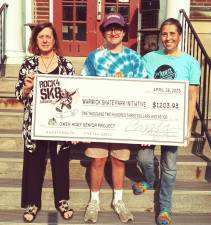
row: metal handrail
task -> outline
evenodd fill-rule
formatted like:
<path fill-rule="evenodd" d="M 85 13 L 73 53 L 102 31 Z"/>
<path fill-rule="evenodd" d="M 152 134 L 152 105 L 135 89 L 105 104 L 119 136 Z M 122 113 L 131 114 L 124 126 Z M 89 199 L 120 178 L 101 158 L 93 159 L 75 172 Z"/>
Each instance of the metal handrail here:
<path fill-rule="evenodd" d="M 201 122 L 201 136 L 206 136 L 207 140 L 211 149 L 211 113 L 209 109 L 210 104 L 210 89 L 211 67 L 211 60 L 208 55 L 201 41 L 189 19 L 186 13 L 182 8 L 180 11 L 181 21 L 181 22 L 183 29 L 183 36 L 181 46 L 182 51 L 186 52 L 191 55 L 197 59 L 200 65 L 201 69 L 201 79 L 199 91 L 198 95 L 196 108 L 198 113 L 199 118 Z"/>
<path fill-rule="evenodd" d="M 4 63 L 6 59 L 7 58 L 5 53 L 6 51 L 5 42 L 6 44 L 6 14 L 8 6 L 9 5 L 5 3 L 1 6 L 0 11 L 0 76 L 2 73 L 2 71 Z"/>

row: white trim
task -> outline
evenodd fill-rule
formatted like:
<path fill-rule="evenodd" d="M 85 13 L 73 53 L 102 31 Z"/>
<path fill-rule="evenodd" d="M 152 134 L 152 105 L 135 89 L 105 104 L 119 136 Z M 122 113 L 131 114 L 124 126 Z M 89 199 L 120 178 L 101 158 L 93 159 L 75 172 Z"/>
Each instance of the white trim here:
<path fill-rule="evenodd" d="M 172 0 L 167 0 L 167 18 L 173 17 L 174 18 L 179 19 L 179 11 L 180 9 L 184 9 L 187 15 L 189 16 L 190 12 L 190 0 L 176 0 L 178 1 Z"/>
<path fill-rule="evenodd" d="M 31 0 L 25 0 L 25 23 L 32 23 L 33 19 L 33 9 L 34 11 L 33 2 L 35 1 Z"/>
<path fill-rule="evenodd" d="M 53 0 L 49 0 L 49 21 L 53 23 Z"/>
<path fill-rule="evenodd" d="M 140 55 L 141 41 L 141 33 L 139 32 L 137 32 L 137 51 Z M 138 8 L 138 17 L 137 30 L 140 30 L 141 26 L 141 17 L 140 8 Z"/>
<path fill-rule="evenodd" d="M 29 23 L 33 23 L 33 18 L 34 20 L 33 16 L 34 8 L 34 0 L 25 0 L 25 19 L 24 23 L 26 24 Z M 29 53 L 27 49 L 28 49 L 29 40 L 31 35 L 31 31 L 30 27 L 26 26 L 25 27 L 25 49 L 26 55 L 29 55 Z"/>
<path fill-rule="evenodd" d="M 7 17 L 6 34 L 6 51 L 7 59 L 6 63 L 9 64 L 18 64 L 22 63 L 24 58 L 25 58 L 25 50 L 23 49 L 24 37 L 25 33 L 24 32 L 24 24 L 25 20 L 23 12 L 25 10 L 24 3 L 22 0 L 17 0 L 13 1 L 9 0 L 3 0 L 4 3 L 8 3 Z"/>
<path fill-rule="evenodd" d="M 159 17 L 159 22 L 158 26 L 159 28 L 161 24 L 166 18 L 167 8 L 166 10 L 167 6 L 167 0 L 162 0 L 161 2 L 160 0 L 160 4 Z"/>

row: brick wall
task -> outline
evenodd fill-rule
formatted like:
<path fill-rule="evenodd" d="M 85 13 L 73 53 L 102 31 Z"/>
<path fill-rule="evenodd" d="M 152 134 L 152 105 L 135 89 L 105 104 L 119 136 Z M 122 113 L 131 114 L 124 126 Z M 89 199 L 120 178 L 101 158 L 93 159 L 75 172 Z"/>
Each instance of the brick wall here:
<path fill-rule="evenodd" d="M 198 19 L 196 18 L 203 19 L 211 19 L 210 6 L 211 8 L 211 0 L 191 0 L 191 13 L 190 15 L 192 19 Z M 44 22 L 45 21 L 49 21 L 49 0 L 34 0 L 34 23 Z"/>
<path fill-rule="evenodd" d="M 211 0 L 191 0 L 191 6 L 203 6 L 201 7 L 206 6 L 211 6 Z"/>
<path fill-rule="evenodd" d="M 45 21 L 49 21 L 49 0 L 34 0 L 34 23 L 44 22 Z"/>
<path fill-rule="evenodd" d="M 191 0 L 190 14 L 190 18 L 192 19 L 199 20 L 211 20 L 211 0 Z"/>

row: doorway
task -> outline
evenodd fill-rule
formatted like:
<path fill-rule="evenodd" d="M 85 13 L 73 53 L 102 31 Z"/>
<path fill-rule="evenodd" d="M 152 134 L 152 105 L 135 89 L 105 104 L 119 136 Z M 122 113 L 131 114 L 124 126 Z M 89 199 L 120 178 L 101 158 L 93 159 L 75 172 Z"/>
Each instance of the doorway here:
<path fill-rule="evenodd" d="M 103 39 L 100 31 L 99 30 L 99 26 L 103 19 L 105 14 L 112 12 L 117 12 L 121 13 L 127 22 L 129 26 L 128 34 L 126 36 L 124 40 L 125 45 L 136 50 L 137 37 L 138 2 L 140 2 L 136 0 L 53 0 L 53 22 L 57 31 L 62 51 L 64 55 L 71 56 L 87 56 L 88 53 L 103 44 Z"/>

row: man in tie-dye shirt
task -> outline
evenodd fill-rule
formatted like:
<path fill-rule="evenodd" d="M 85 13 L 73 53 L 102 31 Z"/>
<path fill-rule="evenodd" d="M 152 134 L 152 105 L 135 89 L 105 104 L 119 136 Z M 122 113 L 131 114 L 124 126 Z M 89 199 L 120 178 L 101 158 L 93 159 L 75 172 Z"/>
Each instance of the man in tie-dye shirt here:
<path fill-rule="evenodd" d="M 146 74 L 141 56 L 136 52 L 126 47 L 124 47 L 122 42 L 127 30 L 127 26 L 122 15 L 115 13 L 109 13 L 105 18 L 100 27 L 103 36 L 105 41 L 105 46 L 90 53 L 86 60 L 81 75 L 86 76 L 115 77 L 121 78 L 125 77 L 130 78 L 142 78 L 146 77 Z M 124 222 L 133 221 L 133 216 L 122 200 L 122 196 L 125 173 L 125 161 L 129 159 L 130 155 L 129 146 L 125 144 L 103 143 L 90 143 L 84 154 L 92 159 L 90 170 L 90 178 L 91 198 L 86 210 L 85 216 L 84 218 L 85 222 L 97 222 L 98 214 L 100 207 L 99 193 L 102 181 L 103 181 L 104 169 L 109 153 L 111 157 L 112 173 L 112 179 L 114 191 L 112 206 L 114 210 L 118 215 L 121 221 Z"/>

